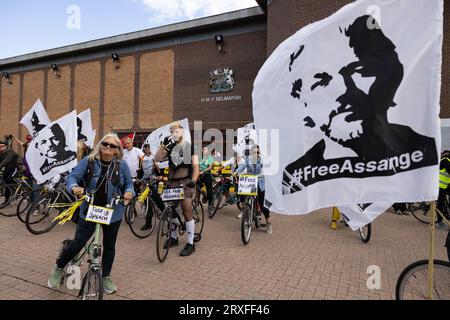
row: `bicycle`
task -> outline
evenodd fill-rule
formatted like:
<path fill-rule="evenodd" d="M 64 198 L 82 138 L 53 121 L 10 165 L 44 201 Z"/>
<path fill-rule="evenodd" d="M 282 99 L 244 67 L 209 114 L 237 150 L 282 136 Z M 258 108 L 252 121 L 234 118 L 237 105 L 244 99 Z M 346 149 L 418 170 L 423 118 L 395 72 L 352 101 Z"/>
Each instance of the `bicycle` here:
<path fill-rule="evenodd" d="M 260 226 L 260 217 L 258 214 L 257 206 L 258 207 L 257 201 L 258 175 L 244 174 L 239 176 L 238 191 L 238 196 L 242 197 L 240 199 L 242 211 L 241 226 L 241 239 L 245 246 L 250 242 L 253 222 L 255 224 L 255 228 L 258 229 Z"/>
<path fill-rule="evenodd" d="M 54 219 L 56 221 L 62 224 L 72 219 L 74 213 L 81 204 L 86 201 L 95 209 L 89 209 L 85 220 L 96 224 L 95 231 L 93 237 L 75 257 L 65 268 L 65 274 L 61 282 L 64 283 L 69 275 L 74 266 L 81 267 L 85 254 L 89 255 L 87 261 L 89 266 L 87 271 L 83 278 L 82 284 L 78 296 L 81 300 L 103 300 L 103 281 L 101 267 L 102 246 L 100 242 L 100 229 L 102 224 L 108 224 L 107 219 L 100 219 L 97 215 L 108 215 L 109 221 L 112 216 L 112 210 L 113 204 L 118 204 L 123 201 L 123 197 L 115 195 L 110 203 L 105 208 L 97 207 L 93 207 L 93 194 L 87 194 L 71 204 L 68 208 Z M 65 239 L 60 250 L 60 256 L 65 247 L 69 245 L 71 240 Z M 98 208 L 103 212 L 99 214 Z"/>
<path fill-rule="evenodd" d="M 397 281 L 395 294 L 397 300 L 420 299 L 429 299 L 429 259 L 414 262 L 405 268 L 401 273 Z M 445 300 L 450 300 L 450 262 L 434 259 L 433 260 L 433 275 L 432 294 L 434 299 Z M 443 220 L 450 228 L 450 223 L 442 213 L 437 210 L 435 211 L 443 216 Z M 450 254 L 448 251 L 449 259 L 450 261 Z"/>
<path fill-rule="evenodd" d="M 32 187 L 29 182 L 29 178 L 25 176 L 21 175 L 21 173 L 17 172 L 14 177 L 14 183 L 8 184 L 3 184 L 0 191 L 0 199 L 5 199 L 2 201 L 0 200 L 0 215 L 8 217 L 18 216 L 25 212 L 29 208 L 31 204 L 31 197 Z M 8 190 L 10 196 L 8 200 L 6 200 L 6 194 Z M 18 176 L 22 176 L 19 179 Z"/>
<path fill-rule="evenodd" d="M 371 223 L 370 223 L 365 226 L 361 228 L 358 229 L 359 234 L 361 239 L 364 243 L 368 243 L 370 240 L 371 236 L 371 232 L 372 226 L 371 228 Z"/>
<path fill-rule="evenodd" d="M 56 183 L 55 187 L 52 187 L 47 184 L 44 189 L 39 200 L 32 204 L 29 208 L 26 214 L 25 221 L 26 227 L 29 232 L 36 235 L 43 234 L 53 229 L 57 223 L 54 218 L 72 206 L 76 199 L 71 194 L 66 191 L 65 186 L 64 179 L 62 178 Z"/>
<path fill-rule="evenodd" d="M 231 196 L 231 194 L 234 194 L 236 189 L 234 181 L 232 175 L 228 178 L 222 177 L 224 176 L 219 176 L 216 184 L 213 190 L 214 195 L 213 198 L 213 210 L 214 211 L 210 212 L 209 218 L 212 219 L 218 211 L 227 205 L 232 205 L 236 204 L 239 210 L 239 211 L 243 211 L 240 204 L 239 199 L 236 195 Z M 226 199 L 226 202 L 224 202 L 224 195 Z"/>
<path fill-rule="evenodd" d="M 407 203 L 406 206 L 407 210 L 410 211 L 415 218 L 422 223 L 427 224 L 431 223 L 430 222 L 430 214 L 431 202 L 416 202 L 412 203 Z M 450 206 L 449 195 L 446 195 L 444 202 L 444 216 L 446 219 L 450 219 Z M 436 224 L 437 220 L 437 216 L 436 214 L 436 220 L 434 221 Z"/>
<path fill-rule="evenodd" d="M 168 187 L 164 185 L 162 192 L 162 199 L 166 204 L 166 208 L 162 213 L 157 228 L 157 232 L 156 251 L 158 260 L 162 263 L 166 260 L 170 247 L 170 245 L 164 248 L 164 244 L 168 241 L 170 241 L 172 230 L 178 230 L 178 233 L 181 237 L 186 231 L 186 223 L 183 215 L 179 213 L 180 207 L 180 201 L 184 199 L 184 192 L 183 185 L 174 188 Z M 200 242 L 204 225 L 204 213 L 203 206 L 200 200 L 197 191 L 192 201 L 192 208 L 195 225 L 194 242 Z M 172 222 L 176 218 L 176 223 Z"/>
<path fill-rule="evenodd" d="M 125 219 L 130 228 L 131 232 L 137 237 L 141 239 L 149 237 L 153 232 L 157 223 L 157 218 L 161 217 L 161 213 L 157 206 L 151 197 L 152 191 L 152 186 L 158 181 L 154 180 L 146 180 L 144 190 L 139 194 L 131 201 L 127 207 L 125 215 Z M 142 228 L 147 222 L 147 217 L 150 211 L 152 214 L 152 227 L 143 231 Z"/>

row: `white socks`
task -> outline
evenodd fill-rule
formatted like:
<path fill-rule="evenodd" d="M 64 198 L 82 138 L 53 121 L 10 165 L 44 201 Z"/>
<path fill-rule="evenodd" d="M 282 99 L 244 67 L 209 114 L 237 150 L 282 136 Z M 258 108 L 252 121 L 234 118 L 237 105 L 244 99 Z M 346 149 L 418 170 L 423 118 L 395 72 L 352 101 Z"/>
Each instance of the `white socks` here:
<path fill-rule="evenodd" d="M 187 239 L 187 242 L 192 245 L 194 242 L 195 224 L 194 218 L 188 222 L 186 222 Z"/>

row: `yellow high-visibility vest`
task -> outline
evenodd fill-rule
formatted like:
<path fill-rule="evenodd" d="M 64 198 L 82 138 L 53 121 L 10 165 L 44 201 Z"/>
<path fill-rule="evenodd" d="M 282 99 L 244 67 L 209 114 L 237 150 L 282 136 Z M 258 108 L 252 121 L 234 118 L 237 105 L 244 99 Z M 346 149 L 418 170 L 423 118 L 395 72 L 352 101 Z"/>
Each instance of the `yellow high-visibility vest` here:
<path fill-rule="evenodd" d="M 450 183 L 450 174 L 445 170 L 447 169 L 443 169 L 439 171 L 439 187 L 442 189 L 447 189 L 447 188 Z M 446 160 L 446 161 L 450 161 L 450 159 L 448 158 L 442 158 L 441 161 Z"/>

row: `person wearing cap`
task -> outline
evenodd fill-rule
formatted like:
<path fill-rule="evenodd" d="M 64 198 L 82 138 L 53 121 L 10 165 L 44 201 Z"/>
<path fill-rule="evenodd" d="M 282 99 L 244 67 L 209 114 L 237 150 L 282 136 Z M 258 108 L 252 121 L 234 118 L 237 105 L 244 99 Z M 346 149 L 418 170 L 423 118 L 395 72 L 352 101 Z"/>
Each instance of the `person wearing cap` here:
<path fill-rule="evenodd" d="M 4 169 L 3 174 L 3 179 L 6 184 L 14 183 L 14 176 L 18 163 L 19 158 L 16 152 L 12 148 L 8 148 L 7 142 L 0 141 L 0 170 Z M 3 204 L 7 204 L 11 195 L 9 188 L 5 188 L 5 198 Z"/>

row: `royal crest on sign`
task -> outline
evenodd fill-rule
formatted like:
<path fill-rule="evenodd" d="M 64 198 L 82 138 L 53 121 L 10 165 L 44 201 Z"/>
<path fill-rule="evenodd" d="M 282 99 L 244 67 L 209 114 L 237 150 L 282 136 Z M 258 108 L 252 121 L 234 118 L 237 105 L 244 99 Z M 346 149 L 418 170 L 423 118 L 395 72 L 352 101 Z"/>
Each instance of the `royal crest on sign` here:
<path fill-rule="evenodd" d="M 233 69 L 226 67 L 218 67 L 210 72 L 209 85 L 209 93 L 215 93 L 228 92 L 233 90 L 235 82 L 233 77 L 234 73 Z"/>

